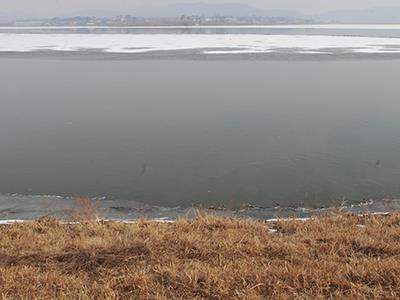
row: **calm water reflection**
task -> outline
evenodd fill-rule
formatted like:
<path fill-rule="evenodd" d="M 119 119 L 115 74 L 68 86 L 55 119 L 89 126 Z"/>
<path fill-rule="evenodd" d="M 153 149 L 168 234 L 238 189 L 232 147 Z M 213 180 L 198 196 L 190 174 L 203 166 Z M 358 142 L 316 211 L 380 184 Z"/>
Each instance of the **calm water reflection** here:
<path fill-rule="evenodd" d="M 342 198 L 356 201 L 400 195 L 400 109 L 399 94 L 400 60 L 262 61 L 202 61 L 150 60 L 146 61 L 14 59 L 2 57 L 0 61 L 0 193 L 75 195 L 80 194 L 101 195 L 166 206 L 187 205 L 194 203 L 231 203 L 250 202 L 261 205 L 319 204 Z"/>

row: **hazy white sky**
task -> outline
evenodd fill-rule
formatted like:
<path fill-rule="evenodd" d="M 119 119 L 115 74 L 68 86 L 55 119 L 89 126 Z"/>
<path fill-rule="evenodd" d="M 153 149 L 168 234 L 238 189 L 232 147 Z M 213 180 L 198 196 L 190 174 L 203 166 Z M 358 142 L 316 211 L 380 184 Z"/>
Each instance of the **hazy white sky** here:
<path fill-rule="evenodd" d="M 0 13 L 4 12 L 17 11 L 35 15 L 61 15 L 74 12 L 86 10 L 126 11 L 129 12 L 133 11 L 136 7 L 146 5 L 165 5 L 174 3 L 206 2 L 208 1 L 190 0 L 0 0 Z M 347 9 L 363 9 L 375 6 L 400 6 L 400 0 L 235 0 L 231 1 L 227 0 L 213 0 L 207 2 L 214 3 L 235 2 L 248 4 L 267 9 L 294 9 L 306 13 L 317 13 L 330 10 Z"/>

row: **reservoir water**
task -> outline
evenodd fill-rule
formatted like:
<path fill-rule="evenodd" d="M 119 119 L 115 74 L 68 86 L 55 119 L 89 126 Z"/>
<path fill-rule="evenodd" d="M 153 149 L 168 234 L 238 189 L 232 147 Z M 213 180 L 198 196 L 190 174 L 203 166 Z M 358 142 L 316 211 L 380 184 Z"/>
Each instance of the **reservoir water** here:
<path fill-rule="evenodd" d="M 45 196 L 34 197 L 29 195 L 58 195 L 64 197 L 79 195 L 106 197 L 107 201 L 123 201 L 123 207 L 131 203 L 164 207 L 189 207 L 193 204 L 225 206 L 249 203 L 264 207 L 286 206 L 319 207 L 342 201 L 353 203 L 373 200 L 394 199 L 400 197 L 400 101 L 400 60 L 393 56 L 321 57 L 310 55 L 299 57 L 286 52 L 277 59 L 269 57 L 224 57 L 209 59 L 191 54 L 182 59 L 174 52 L 173 58 L 116 56 L 96 53 L 74 54 L 55 54 L 51 52 L 5 53 L 0 55 L 0 192 L 0 208 L 5 218 L 18 216 L 9 212 L 23 210 L 24 200 L 36 215 L 41 210 L 33 203 L 43 203 Z"/>

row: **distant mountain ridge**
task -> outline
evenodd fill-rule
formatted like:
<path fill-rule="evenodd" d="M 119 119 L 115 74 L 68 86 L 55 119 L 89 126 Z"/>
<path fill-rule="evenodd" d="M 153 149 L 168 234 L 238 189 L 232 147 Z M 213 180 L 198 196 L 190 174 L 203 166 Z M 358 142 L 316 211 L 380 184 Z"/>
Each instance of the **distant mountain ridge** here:
<path fill-rule="evenodd" d="M 266 9 L 240 3 L 229 3 L 215 4 L 207 2 L 198 2 L 194 3 L 180 3 L 167 5 L 153 6 L 149 5 L 126 11 L 107 11 L 98 9 L 78 11 L 61 15 L 57 17 L 93 16 L 96 17 L 114 17 L 120 15 L 129 15 L 141 18 L 176 18 L 183 15 L 190 16 L 195 16 L 212 17 L 216 16 L 235 17 L 252 17 L 279 18 L 286 19 L 288 23 L 292 20 L 319 23 L 386 23 L 391 24 L 396 23 L 400 24 L 400 7 L 377 7 L 361 10 L 344 10 L 332 11 L 316 15 L 307 15 L 295 10 Z M 25 13 L 5 12 L 0 10 L 0 21 L 5 21 L 18 20 L 31 18 L 51 18 L 56 16 L 31 16 Z"/>
<path fill-rule="evenodd" d="M 131 15 L 136 17 L 151 18 L 160 18 L 179 17 L 183 15 L 192 16 L 200 16 L 209 17 L 218 16 L 245 17 L 257 16 L 258 17 L 283 18 L 305 18 L 306 16 L 294 10 L 264 9 L 258 8 L 250 5 L 238 3 L 229 3 L 215 4 L 203 2 L 198 2 L 194 3 L 181 3 L 159 6 L 151 5 L 142 6 L 132 10 L 124 11 L 114 10 L 116 11 L 106 11 L 97 9 L 89 10 L 81 10 L 57 16 L 36 16 L 36 18 L 70 17 L 81 16 L 112 17 L 120 15 Z M 9 16 L 1 18 L 7 14 L 0 12 L 0 20 L 10 20 Z M 13 14 L 14 19 L 19 19 L 24 18 L 25 14 L 20 16 Z"/>
<path fill-rule="evenodd" d="M 313 17 L 314 20 L 332 23 L 392 23 L 400 23 L 400 7 L 376 7 L 371 9 L 361 10 L 343 10 L 335 11 L 324 13 L 318 16 Z"/>
<path fill-rule="evenodd" d="M 162 6 L 144 6 L 133 11 L 133 15 L 144 17 L 177 17 L 183 15 L 213 16 L 219 15 L 223 16 L 242 17 L 256 16 L 265 17 L 294 17 L 299 18 L 304 16 L 300 13 L 294 10 L 266 10 L 245 4 L 237 3 L 233 3 L 213 4 L 201 2 L 193 3 L 174 4 Z"/>

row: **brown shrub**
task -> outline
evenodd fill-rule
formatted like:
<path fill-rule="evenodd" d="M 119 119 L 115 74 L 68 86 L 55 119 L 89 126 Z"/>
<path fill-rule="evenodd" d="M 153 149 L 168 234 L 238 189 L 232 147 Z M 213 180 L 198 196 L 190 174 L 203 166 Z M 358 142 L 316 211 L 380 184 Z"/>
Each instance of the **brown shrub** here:
<path fill-rule="evenodd" d="M 76 197 L 74 200 L 74 209 L 72 215 L 72 220 L 78 221 L 82 221 L 91 222 L 99 220 L 100 216 L 100 202 L 96 199 L 94 199 L 90 197 Z"/>

